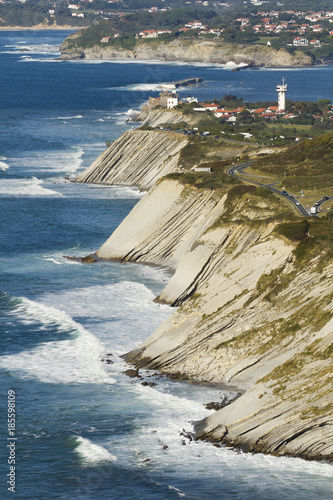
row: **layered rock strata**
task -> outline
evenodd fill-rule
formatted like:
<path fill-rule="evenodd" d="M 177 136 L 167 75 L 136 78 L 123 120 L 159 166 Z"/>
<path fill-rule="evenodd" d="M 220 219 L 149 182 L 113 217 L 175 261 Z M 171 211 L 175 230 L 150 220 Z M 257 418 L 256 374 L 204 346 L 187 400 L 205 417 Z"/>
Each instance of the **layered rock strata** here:
<path fill-rule="evenodd" d="M 301 243 L 292 243 L 276 231 L 286 201 L 247 186 L 230 184 L 216 191 L 183 184 L 178 180 L 160 177 L 167 171 L 178 169 L 177 156 L 186 139 L 182 136 L 153 131 L 132 131 L 119 138 L 101 158 L 79 177 L 82 182 L 128 183 L 151 189 L 97 252 L 97 258 L 146 263 L 168 266 L 173 274 L 168 284 L 156 300 L 178 306 L 174 313 L 143 343 L 124 357 L 128 362 L 171 375 L 203 382 L 219 383 L 241 389 L 243 393 L 237 400 L 194 425 L 196 438 L 231 444 L 245 449 L 280 455 L 286 454 L 308 458 L 333 460 L 332 356 L 333 324 L 333 263 L 327 245 L 315 250 L 311 243 L 311 234 Z"/>
<path fill-rule="evenodd" d="M 169 180 L 163 180 L 145 196 L 97 253 L 98 257 L 167 265 L 175 271 L 159 300 L 178 306 L 177 311 L 163 323 L 149 339 L 124 357 L 127 361 L 150 369 L 159 369 L 164 373 L 198 381 L 220 383 L 235 386 L 245 391 L 241 397 L 195 426 L 196 437 L 224 442 L 247 449 L 280 455 L 287 454 L 309 458 L 333 458 L 333 425 L 331 387 L 332 373 L 333 264 L 328 264 L 323 275 L 317 271 L 318 258 L 314 258 L 304 270 L 293 253 L 295 246 L 274 234 L 275 223 L 267 224 L 267 217 L 272 209 L 262 201 L 259 211 L 252 210 L 252 222 L 239 222 L 239 214 L 248 206 L 249 198 L 240 200 L 237 213 L 228 222 L 220 222 L 228 207 L 228 194 L 218 195 L 209 190 L 200 190 Z"/>
<path fill-rule="evenodd" d="M 97 183 L 110 185 L 114 184 L 136 186 L 144 190 L 149 188 L 156 183 L 159 178 L 171 172 L 178 170 L 178 164 L 179 154 L 182 148 L 186 145 L 187 141 L 185 137 L 178 134 L 165 133 L 161 131 L 153 131 L 135 130 L 126 132 L 93 162 L 91 166 L 82 173 L 77 176 L 76 181 L 81 182 Z"/>

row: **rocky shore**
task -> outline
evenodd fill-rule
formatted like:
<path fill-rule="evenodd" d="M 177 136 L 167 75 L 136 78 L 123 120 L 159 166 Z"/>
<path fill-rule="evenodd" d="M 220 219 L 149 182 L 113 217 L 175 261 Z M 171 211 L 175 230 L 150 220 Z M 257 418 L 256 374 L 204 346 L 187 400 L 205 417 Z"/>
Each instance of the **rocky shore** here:
<path fill-rule="evenodd" d="M 242 393 L 238 399 L 194 426 L 195 437 L 234 446 L 250 451 L 320 460 L 333 460 L 333 415 L 331 390 L 332 386 L 333 264 L 330 254 L 313 252 L 310 244 L 293 242 L 278 231 L 281 221 L 276 215 L 286 203 L 280 198 L 263 196 L 260 190 L 244 184 L 226 185 L 218 190 L 201 189 L 182 181 L 178 155 L 184 144 L 172 134 L 138 130 L 124 134 L 77 180 L 81 182 L 102 182 L 135 185 L 150 190 L 97 252 L 97 258 L 147 263 L 166 266 L 173 272 L 169 282 L 156 300 L 178 307 L 174 313 L 140 346 L 124 356 L 134 366 L 158 370 L 168 375 L 201 382 L 219 383 L 239 388 Z M 164 178 L 167 172 L 179 172 L 178 176 Z M 136 160 L 130 161 L 129 150 Z M 164 147 L 158 150 L 159 140 Z"/>

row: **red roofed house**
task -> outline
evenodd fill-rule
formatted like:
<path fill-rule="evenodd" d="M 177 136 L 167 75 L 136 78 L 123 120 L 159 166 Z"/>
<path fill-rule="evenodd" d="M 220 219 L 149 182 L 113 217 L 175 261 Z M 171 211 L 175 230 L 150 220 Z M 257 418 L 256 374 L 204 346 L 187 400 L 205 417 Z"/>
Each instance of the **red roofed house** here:
<path fill-rule="evenodd" d="M 156 38 L 158 37 L 158 33 L 157 30 L 144 30 L 139 33 L 139 37 L 140 36 L 143 38 Z"/>

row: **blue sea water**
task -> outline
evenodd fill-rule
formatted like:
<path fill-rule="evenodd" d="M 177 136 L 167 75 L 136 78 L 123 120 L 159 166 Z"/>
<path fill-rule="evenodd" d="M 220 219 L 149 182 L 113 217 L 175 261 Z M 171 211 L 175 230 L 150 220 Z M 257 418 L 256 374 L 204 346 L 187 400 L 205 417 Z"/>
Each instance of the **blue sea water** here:
<path fill-rule="evenodd" d="M 126 120 L 153 94 L 157 84 L 195 76 L 204 77 L 204 85 L 190 90 L 200 101 L 232 93 L 251 101 L 276 99 L 275 85 L 285 76 L 290 99 L 314 100 L 333 97 L 331 66 L 294 70 L 264 70 L 233 72 L 220 66 L 89 61 L 59 62 L 57 47 L 69 32 L 29 31 L 0 32 L 0 324 L 0 385 L 1 389 L 0 452 L 0 498 L 36 499 L 128 500 L 211 499 L 265 500 L 290 499 L 333 499 L 332 468 L 330 464 L 309 462 L 297 459 L 238 453 L 228 448 L 215 448 L 210 443 L 192 443 L 181 434 L 192 429 L 192 422 L 212 413 L 203 404 L 224 397 L 221 390 L 172 381 L 153 374 L 154 387 L 146 387 L 122 374 L 126 367 L 120 356 L 147 338 L 172 311 L 168 306 L 155 304 L 153 300 L 169 278 L 163 270 L 138 265 L 106 262 L 86 266 L 66 259 L 63 255 L 85 255 L 98 249 L 142 196 L 135 188 L 76 185 L 68 180 L 90 164 L 105 148 L 106 143 L 134 126 Z M 16 428 L 14 436 L 9 437 L 7 421 L 8 391 L 15 391 Z M 15 439 L 15 494 L 8 490 L 10 447 Z"/>

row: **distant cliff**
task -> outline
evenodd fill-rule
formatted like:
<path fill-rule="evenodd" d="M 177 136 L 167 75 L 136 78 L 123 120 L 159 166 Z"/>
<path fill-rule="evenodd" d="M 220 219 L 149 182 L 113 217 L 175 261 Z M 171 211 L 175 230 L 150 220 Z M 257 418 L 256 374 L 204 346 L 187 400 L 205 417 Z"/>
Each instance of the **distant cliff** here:
<path fill-rule="evenodd" d="M 277 50 L 269 46 L 250 44 L 252 45 L 232 44 L 217 40 L 194 40 L 176 39 L 170 42 L 163 42 L 156 40 L 148 42 L 139 39 L 131 50 L 99 43 L 89 48 L 80 47 L 79 32 L 67 38 L 61 46 L 62 59 L 77 59 L 81 58 L 94 59 L 128 59 L 174 61 L 222 64 L 233 63 L 237 65 L 243 64 L 259 67 L 287 67 L 308 66 L 313 64 L 311 57 L 298 50 L 292 55 L 284 49 Z"/>

